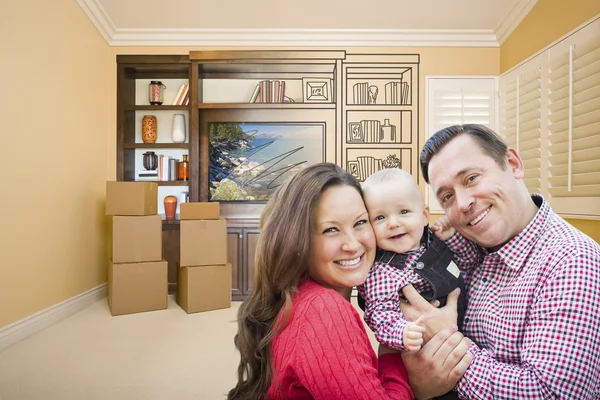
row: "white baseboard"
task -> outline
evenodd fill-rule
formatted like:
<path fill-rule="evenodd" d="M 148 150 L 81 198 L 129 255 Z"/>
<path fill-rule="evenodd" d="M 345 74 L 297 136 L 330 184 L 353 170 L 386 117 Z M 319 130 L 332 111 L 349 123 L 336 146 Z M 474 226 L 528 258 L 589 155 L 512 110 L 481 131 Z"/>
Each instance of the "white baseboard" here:
<path fill-rule="evenodd" d="M 103 298 L 107 296 L 107 284 L 105 283 L 64 301 L 63 301 L 4 327 L 0 329 L 0 352 L 12 345 L 23 340 L 84 309 Z"/>

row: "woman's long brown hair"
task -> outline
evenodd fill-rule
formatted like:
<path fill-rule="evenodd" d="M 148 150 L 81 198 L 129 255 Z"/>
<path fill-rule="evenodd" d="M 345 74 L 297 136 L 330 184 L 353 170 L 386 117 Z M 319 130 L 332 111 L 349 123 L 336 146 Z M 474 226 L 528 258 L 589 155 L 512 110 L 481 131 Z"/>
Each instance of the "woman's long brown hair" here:
<path fill-rule="evenodd" d="M 255 257 L 255 276 L 253 289 L 238 311 L 238 332 L 235 338 L 235 344 L 240 353 L 240 363 L 238 369 L 238 383 L 228 394 L 228 399 L 245 400 L 256 400 L 264 398 L 273 378 L 271 358 L 271 344 L 275 336 L 285 328 L 291 316 L 293 297 L 301 280 L 308 276 L 308 263 L 311 235 L 311 219 L 315 206 L 321 195 L 328 187 L 346 185 L 354 187 L 362 194 L 358 181 L 338 166 L 330 163 L 321 163 L 309 167 L 299 172 L 290 180 L 276 190 L 267 204 L 261 216 L 261 233 L 257 246 Z"/>

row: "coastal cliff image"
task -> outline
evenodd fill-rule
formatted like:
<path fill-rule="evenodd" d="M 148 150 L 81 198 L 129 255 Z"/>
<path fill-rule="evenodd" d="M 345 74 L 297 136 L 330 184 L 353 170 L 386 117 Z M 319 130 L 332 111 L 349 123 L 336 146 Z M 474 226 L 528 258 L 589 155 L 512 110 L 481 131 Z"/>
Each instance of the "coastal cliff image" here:
<path fill-rule="evenodd" d="M 324 161 L 324 125 L 319 123 L 268 123 L 262 124 L 210 123 L 209 127 L 210 159 L 210 201 L 266 201 L 276 188 L 299 170 L 312 164 Z"/>

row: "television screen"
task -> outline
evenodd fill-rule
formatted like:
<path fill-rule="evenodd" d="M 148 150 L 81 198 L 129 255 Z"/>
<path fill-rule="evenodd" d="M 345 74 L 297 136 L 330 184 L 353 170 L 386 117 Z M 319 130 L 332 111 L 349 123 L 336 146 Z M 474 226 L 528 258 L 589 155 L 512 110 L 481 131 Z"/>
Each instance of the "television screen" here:
<path fill-rule="evenodd" d="M 324 161 L 325 123 L 209 123 L 210 158 L 210 201 L 266 201 L 276 188 L 300 170 L 310 165 Z"/>

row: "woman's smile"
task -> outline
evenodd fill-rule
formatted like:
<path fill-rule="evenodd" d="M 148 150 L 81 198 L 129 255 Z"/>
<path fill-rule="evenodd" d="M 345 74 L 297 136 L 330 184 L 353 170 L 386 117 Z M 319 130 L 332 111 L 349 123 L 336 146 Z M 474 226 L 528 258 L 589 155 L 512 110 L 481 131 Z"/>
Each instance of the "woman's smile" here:
<path fill-rule="evenodd" d="M 340 260 L 335 262 L 340 265 L 343 269 L 355 269 L 359 267 L 360 267 L 360 263 L 362 256 L 361 254 L 361 256 L 354 258 L 356 259 L 348 260 Z"/>

